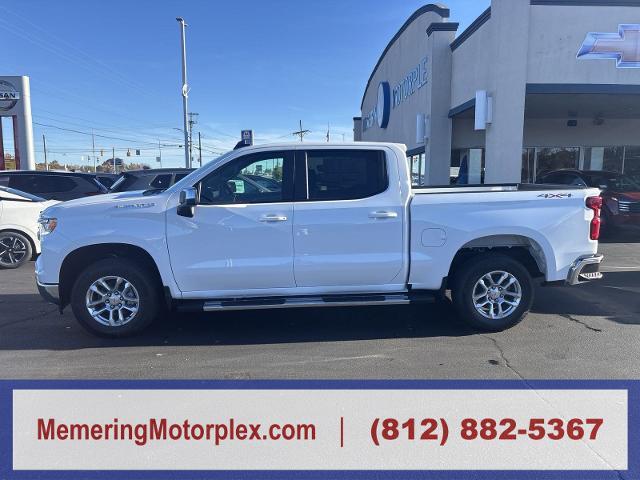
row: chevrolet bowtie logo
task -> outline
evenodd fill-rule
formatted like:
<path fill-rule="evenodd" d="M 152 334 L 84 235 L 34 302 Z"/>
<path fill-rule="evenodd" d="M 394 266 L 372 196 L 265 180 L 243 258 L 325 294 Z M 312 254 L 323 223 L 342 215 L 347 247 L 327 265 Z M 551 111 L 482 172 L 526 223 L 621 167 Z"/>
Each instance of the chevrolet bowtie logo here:
<path fill-rule="evenodd" d="M 617 68 L 640 68 L 640 24 L 620 24 L 619 29 L 617 33 L 599 33 L 591 32 L 587 34 L 582 46 L 577 55 L 578 59 L 615 59 Z"/>

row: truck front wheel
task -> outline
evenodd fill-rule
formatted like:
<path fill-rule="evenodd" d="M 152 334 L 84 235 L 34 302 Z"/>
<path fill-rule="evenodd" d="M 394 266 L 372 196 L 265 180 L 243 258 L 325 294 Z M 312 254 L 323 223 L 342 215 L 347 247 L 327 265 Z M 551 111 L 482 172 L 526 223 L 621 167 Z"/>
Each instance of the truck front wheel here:
<path fill-rule="evenodd" d="M 153 278 L 144 268 L 129 260 L 118 258 L 112 258 L 99 261 L 90 265 L 77 277 L 71 293 L 71 304 L 74 314 L 80 325 L 91 333 L 105 337 L 123 337 L 132 335 L 141 331 L 152 323 L 159 311 L 158 289 L 153 282 Z"/>
<path fill-rule="evenodd" d="M 500 254 L 489 254 L 474 257 L 467 261 L 456 274 L 452 287 L 452 298 L 454 306 L 459 316 L 473 327 L 489 331 L 501 331 L 514 326 L 524 319 L 531 307 L 533 300 L 533 283 L 530 273 L 521 263 L 508 256 Z"/>

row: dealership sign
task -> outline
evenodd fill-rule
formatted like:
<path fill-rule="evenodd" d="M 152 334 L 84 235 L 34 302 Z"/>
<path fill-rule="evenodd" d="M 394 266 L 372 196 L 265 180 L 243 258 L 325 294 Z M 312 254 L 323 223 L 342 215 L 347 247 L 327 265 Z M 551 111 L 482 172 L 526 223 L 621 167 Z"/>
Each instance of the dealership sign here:
<path fill-rule="evenodd" d="M 617 32 L 589 32 L 586 37 L 577 55 L 577 59 L 615 59 L 617 68 L 640 68 L 640 24 L 620 24 Z"/>
<path fill-rule="evenodd" d="M 385 81 L 379 82 L 378 89 L 377 102 L 375 107 L 370 111 L 362 116 L 363 130 L 365 131 L 376 125 L 381 128 L 387 128 L 391 109 L 399 106 L 419 89 L 426 85 L 427 81 L 427 57 L 424 57 L 406 76 L 391 89 L 389 83 Z"/>
<path fill-rule="evenodd" d="M 412 95 L 427 83 L 427 57 L 423 57 L 417 66 L 410 71 L 393 89 L 393 108 L 395 108 Z"/>
<path fill-rule="evenodd" d="M 0 80 L 0 111 L 8 111 L 13 109 L 17 103 L 20 98 L 20 92 L 10 83 L 4 80 Z"/>

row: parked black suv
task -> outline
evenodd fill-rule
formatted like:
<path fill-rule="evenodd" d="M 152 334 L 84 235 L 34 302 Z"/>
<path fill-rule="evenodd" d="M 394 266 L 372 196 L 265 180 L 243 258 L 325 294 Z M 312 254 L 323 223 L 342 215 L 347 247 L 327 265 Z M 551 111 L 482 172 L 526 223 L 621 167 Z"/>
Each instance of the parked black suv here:
<path fill-rule="evenodd" d="M 50 200 L 65 201 L 88 196 L 108 193 L 108 189 L 96 179 L 95 174 L 72 172 L 34 171 L 0 171 L 0 185 L 12 188 Z"/>
<path fill-rule="evenodd" d="M 165 168 L 161 169 L 155 169 L 135 170 L 123 172 L 118 180 L 114 183 L 110 189 L 111 192 L 119 192 L 143 190 L 164 190 L 191 173 L 195 169 L 177 168 Z"/>

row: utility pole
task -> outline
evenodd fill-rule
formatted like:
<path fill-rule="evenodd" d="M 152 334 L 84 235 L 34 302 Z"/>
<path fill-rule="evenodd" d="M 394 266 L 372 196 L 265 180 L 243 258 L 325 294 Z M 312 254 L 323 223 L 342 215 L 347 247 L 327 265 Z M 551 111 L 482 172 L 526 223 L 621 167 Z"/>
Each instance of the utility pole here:
<path fill-rule="evenodd" d="M 47 151 L 46 144 L 45 134 L 42 135 L 43 140 L 44 156 L 45 167 L 45 171 L 49 171 L 48 170 Z"/>
<path fill-rule="evenodd" d="M 327 133 L 326 136 L 326 140 L 328 144 L 330 141 L 330 124 L 328 123 Z"/>
<path fill-rule="evenodd" d="M 113 167 L 114 174 L 117 174 L 117 170 L 115 154 L 115 149 L 116 148 L 112 147 L 112 151 Z"/>
<path fill-rule="evenodd" d="M 300 119 L 299 124 L 299 131 L 293 132 L 292 131 L 292 135 L 301 137 L 300 138 L 300 142 L 303 142 L 303 138 L 306 134 L 310 133 L 310 130 L 303 130 L 302 126 L 302 122 Z"/>
<path fill-rule="evenodd" d="M 161 145 L 160 140 L 158 140 L 159 156 L 160 169 L 161 167 L 162 169 L 162 156 Z"/>
<path fill-rule="evenodd" d="M 199 146 L 198 144 L 199 156 L 199 165 L 201 168 L 202 164 L 202 159 L 201 138 L 201 134 L 199 130 L 198 134 L 198 138 Z"/>
<path fill-rule="evenodd" d="M 92 128 L 92 149 L 94 164 L 94 173 L 97 173 L 97 159 L 95 149 L 95 136 Z"/>
<path fill-rule="evenodd" d="M 190 168 L 190 154 L 189 149 L 190 145 L 189 141 L 190 135 L 188 117 L 188 96 L 189 90 L 187 80 L 186 48 L 186 34 L 185 30 L 187 25 L 182 17 L 177 17 L 176 20 L 180 23 L 181 33 L 182 61 L 182 88 L 181 92 L 183 100 L 183 120 L 185 160 L 185 167 Z"/>
<path fill-rule="evenodd" d="M 192 168 L 193 161 L 192 150 L 192 133 L 193 125 L 198 123 L 196 119 L 195 118 L 200 114 L 196 113 L 190 112 L 188 114 L 189 121 L 188 119 L 189 129 L 189 163 L 188 168 Z"/>

